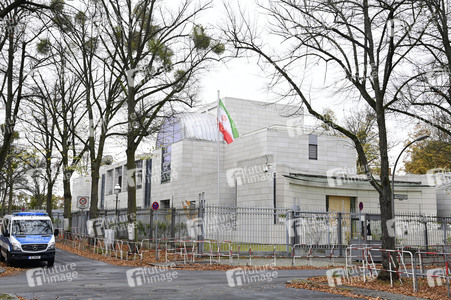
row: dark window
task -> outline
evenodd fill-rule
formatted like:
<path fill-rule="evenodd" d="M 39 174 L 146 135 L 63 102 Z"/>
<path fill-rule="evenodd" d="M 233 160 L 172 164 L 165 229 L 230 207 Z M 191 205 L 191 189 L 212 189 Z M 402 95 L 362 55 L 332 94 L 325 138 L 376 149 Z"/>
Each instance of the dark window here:
<path fill-rule="evenodd" d="M 135 162 L 136 164 L 136 171 L 135 175 L 136 187 L 137 189 L 141 189 L 142 188 L 143 178 L 143 161 L 141 160 L 139 160 Z"/>
<path fill-rule="evenodd" d="M 105 179 L 105 174 L 102 174 L 101 185 L 101 197 L 100 208 L 103 209 L 104 209 L 105 192 L 105 183 L 106 177 Z"/>
<path fill-rule="evenodd" d="M 113 194 L 113 188 L 114 184 L 113 179 L 113 170 L 108 170 L 107 173 L 107 180 L 106 178 L 107 186 L 107 195 L 109 195 Z"/>
<path fill-rule="evenodd" d="M 170 200 L 161 200 L 160 203 L 160 208 L 165 209 L 171 208 L 170 207 Z"/>
<path fill-rule="evenodd" d="M 311 160 L 317 160 L 318 158 L 318 148 L 317 135 L 309 135 L 309 145 L 308 152 L 310 161 Z"/>
<path fill-rule="evenodd" d="M 117 185 L 118 183 L 121 188 L 122 186 L 122 167 L 119 167 L 115 169 L 116 183 Z M 123 191 L 121 190 L 123 189 L 119 190 L 119 192 Z"/>
<path fill-rule="evenodd" d="M 123 168 L 123 185 L 120 182 L 121 187 L 123 187 L 121 191 L 126 191 L 128 190 L 128 186 L 130 183 L 131 182 L 129 178 L 129 173 L 127 168 L 128 167 L 124 165 Z"/>
<path fill-rule="evenodd" d="M 4 233 L 9 233 L 9 221 L 8 219 L 4 219 L 3 221 L 2 228 L 3 226 L 2 231 Z"/>
<path fill-rule="evenodd" d="M 145 190 L 144 207 L 146 208 L 150 207 L 151 197 L 151 193 L 152 165 L 152 161 L 153 160 L 149 159 L 147 160 L 146 161 L 146 169 L 145 186 Z"/>
<path fill-rule="evenodd" d="M 171 177 L 171 146 L 167 146 L 162 148 L 161 167 L 161 183 L 170 181 Z"/>
<path fill-rule="evenodd" d="M 356 212 L 356 199 L 358 198 L 354 197 L 350 197 L 350 208 L 351 212 Z"/>
<path fill-rule="evenodd" d="M 50 220 L 14 220 L 12 224 L 12 235 L 48 235 L 52 234 L 52 225 Z"/>
<path fill-rule="evenodd" d="M 161 164 L 161 182 L 167 182 L 171 180 L 171 145 L 181 140 L 182 140 L 182 129 L 180 123 L 176 117 L 172 117 L 165 120 L 161 127 L 157 137 L 156 147 L 162 149 Z"/>

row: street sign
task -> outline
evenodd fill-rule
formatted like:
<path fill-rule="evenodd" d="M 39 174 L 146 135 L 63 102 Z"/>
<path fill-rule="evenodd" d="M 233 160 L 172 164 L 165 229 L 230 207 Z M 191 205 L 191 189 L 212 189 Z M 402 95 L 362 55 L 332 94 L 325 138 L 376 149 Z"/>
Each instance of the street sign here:
<path fill-rule="evenodd" d="M 362 211 L 363 209 L 363 202 L 360 202 L 359 205 L 359 210 Z"/>
<path fill-rule="evenodd" d="M 406 200 L 408 199 L 408 195 L 404 194 L 394 194 L 394 199 L 397 199 L 403 201 L 401 200 Z"/>
<path fill-rule="evenodd" d="M 154 210 L 158 210 L 159 208 L 159 203 L 157 202 L 153 202 L 152 205 L 152 209 Z"/>
<path fill-rule="evenodd" d="M 89 204 L 89 197 L 81 196 L 79 196 L 77 202 L 77 204 L 78 208 L 83 209 L 87 209 Z"/>

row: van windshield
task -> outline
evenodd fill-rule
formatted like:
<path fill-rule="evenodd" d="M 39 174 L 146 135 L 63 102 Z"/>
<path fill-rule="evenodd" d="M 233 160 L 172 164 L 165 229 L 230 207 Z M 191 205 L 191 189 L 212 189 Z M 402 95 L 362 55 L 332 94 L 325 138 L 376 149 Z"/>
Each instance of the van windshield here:
<path fill-rule="evenodd" d="M 50 220 L 13 220 L 12 227 L 12 234 L 15 235 L 52 235 L 52 225 Z"/>

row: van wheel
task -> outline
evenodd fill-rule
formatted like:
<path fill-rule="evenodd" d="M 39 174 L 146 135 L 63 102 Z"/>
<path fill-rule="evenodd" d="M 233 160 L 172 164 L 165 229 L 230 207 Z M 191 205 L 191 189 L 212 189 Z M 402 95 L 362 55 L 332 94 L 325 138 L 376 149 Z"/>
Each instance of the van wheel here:
<path fill-rule="evenodd" d="M 47 261 L 47 265 L 48 267 L 52 267 L 54 264 L 54 258 L 52 259 Z"/>

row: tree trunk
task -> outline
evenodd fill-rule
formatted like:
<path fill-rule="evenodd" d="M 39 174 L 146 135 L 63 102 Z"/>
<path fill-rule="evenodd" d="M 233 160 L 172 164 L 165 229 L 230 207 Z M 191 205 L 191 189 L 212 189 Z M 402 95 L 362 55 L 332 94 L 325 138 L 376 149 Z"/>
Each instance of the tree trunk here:
<path fill-rule="evenodd" d="M 136 195 L 135 172 L 136 168 L 135 157 L 136 150 L 135 137 L 135 131 L 133 127 L 135 113 L 135 92 L 133 86 L 129 86 L 129 92 L 127 100 L 128 118 L 127 146 L 126 154 L 127 156 L 127 186 L 128 184 L 127 194 L 128 198 L 127 205 L 128 203 L 127 210 L 128 215 L 127 218 L 130 226 L 134 226 L 134 234 L 134 240 L 137 241 L 137 231 L 134 225 L 134 219 L 136 216 Z"/>
<path fill-rule="evenodd" d="M 91 196 L 90 210 L 90 214 L 89 212 L 90 219 L 94 219 L 98 217 L 98 202 L 99 180 L 100 176 L 99 167 L 100 163 L 96 162 L 92 164 L 91 173 L 91 191 L 90 198 Z"/>
<path fill-rule="evenodd" d="M 72 218 L 71 215 L 71 205 L 72 199 L 70 183 L 70 179 L 64 178 L 63 182 L 64 196 L 64 219 L 68 219 L 69 226 L 66 231 L 71 231 Z"/>
<path fill-rule="evenodd" d="M 46 210 L 49 216 L 51 217 L 52 215 L 52 201 L 53 187 L 53 183 L 51 182 L 51 178 L 49 178 L 49 182 L 47 186 L 46 204 Z"/>
<path fill-rule="evenodd" d="M 1 213 L 0 217 L 1 216 L 3 217 L 5 213 L 6 200 L 8 192 L 8 188 L 5 184 L 6 187 L 3 193 L 2 206 Z"/>
<path fill-rule="evenodd" d="M 8 201 L 8 214 L 11 214 L 12 213 L 12 209 L 13 193 L 13 187 L 12 178 L 11 181 L 9 188 Z"/>
<path fill-rule="evenodd" d="M 105 143 L 106 133 L 102 124 L 101 132 L 101 136 L 99 138 L 97 156 L 95 150 L 96 144 L 95 146 L 94 137 L 90 137 L 90 142 L 89 140 L 90 145 L 91 167 L 91 194 L 90 215 L 90 219 L 94 219 L 98 217 L 99 184 L 100 176 L 100 169 L 103 156 L 104 145 Z"/>
<path fill-rule="evenodd" d="M 392 195 L 390 178 L 387 135 L 385 115 L 383 104 L 383 97 L 381 94 L 379 99 L 376 102 L 377 121 L 379 134 L 379 149 L 381 160 L 380 180 L 381 184 L 379 194 L 379 199 L 381 215 L 381 221 L 382 232 L 381 237 L 383 249 L 395 249 L 395 237 L 389 235 L 387 224 L 386 220 L 390 220 L 394 217 L 394 212 L 392 212 Z M 390 261 L 388 252 L 382 252 L 382 263 L 383 269 L 388 270 Z M 378 278 L 384 280 L 389 280 L 390 276 L 389 272 L 382 271 L 379 274 Z M 393 273 L 394 278 L 397 278 L 397 273 Z M 392 265 L 392 269 L 396 268 Z M 396 263 L 396 258 L 393 259 Z"/>
<path fill-rule="evenodd" d="M 8 50 L 8 67 L 6 71 L 7 81 L 7 86 L 6 91 L 7 91 L 5 107 L 5 123 L 2 148 L 1 146 L 0 151 L 0 169 L 3 169 L 6 160 L 9 153 L 11 144 L 14 139 L 15 117 L 17 117 L 13 114 L 14 94 L 13 80 L 14 60 L 14 55 L 15 51 L 14 46 L 14 35 L 10 34 L 8 38 L 9 47 Z M 20 99 L 15 100 L 20 102 Z"/>

